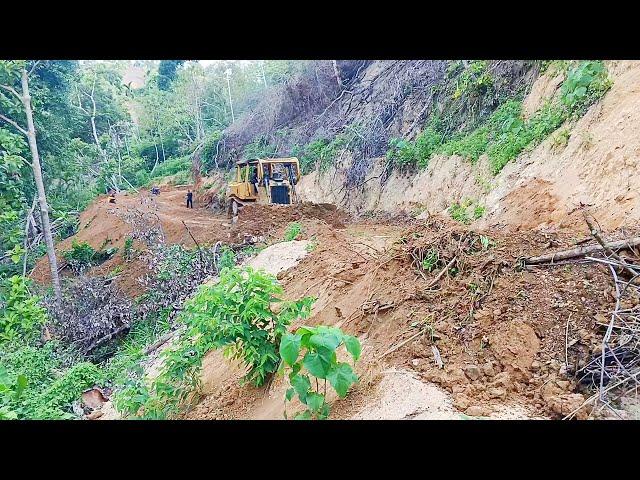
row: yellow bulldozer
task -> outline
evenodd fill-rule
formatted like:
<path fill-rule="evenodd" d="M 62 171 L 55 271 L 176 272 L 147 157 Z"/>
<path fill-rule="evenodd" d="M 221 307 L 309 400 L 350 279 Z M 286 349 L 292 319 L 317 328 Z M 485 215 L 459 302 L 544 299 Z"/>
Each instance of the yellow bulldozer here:
<path fill-rule="evenodd" d="M 236 165 L 235 180 L 229 183 L 227 195 L 227 206 L 229 214 L 236 218 L 240 207 L 249 203 L 266 204 L 292 204 L 300 201 L 296 191 L 296 186 L 301 177 L 298 158 L 293 157 L 287 158 L 251 159 L 238 161 Z"/>

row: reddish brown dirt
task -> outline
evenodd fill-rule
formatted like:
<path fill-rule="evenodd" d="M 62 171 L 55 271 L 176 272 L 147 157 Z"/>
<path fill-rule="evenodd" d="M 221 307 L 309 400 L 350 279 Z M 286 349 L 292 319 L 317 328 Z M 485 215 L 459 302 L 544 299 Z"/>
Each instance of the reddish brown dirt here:
<path fill-rule="evenodd" d="M 267 241 L 274 240 L 274 234 L 280 235 L 288 223 L 305 218 L 319 218 L 337 227 L 342 226 L 347 217 L 332 205 L 326 204 L 315 205 L 306 203 L 294 206 L 272 206 L 250 205 L 243 208 L 235 225 L 229 218 L 195 202 L 195 209 L 186 209 L 187 186 L 177 187 L 163 186 L 159 196 L 153 197 L 144 189 L 139 195 L 126 193 L 117 196 L 116 204 L 110 204 L 106 195 L 100 196 L 80 215 L 78 233 L 55 245 L 60 264 L 65 264 L 62 253 L 71 249 L 73 241 L 86 242 L 95 249 L 116 247 L 120 250 L 115 256 L 89 272 L 90 275 L 106 275 L 120 265 L 123 269 L 116 281 L 118 286 L 132 298 L 144 292 L 137 281 L 144 264 L 136 259 L 127 264 L 122 256 L 125 239 L 132 233 L 132 226 L 126 223 L 121 216 L 129 211 L 156 214 L 168 243 L 195 247 L 194 243 L 182 222 L 184 221 L 200 245 L 212 245 L 219 241 L 225 243 L 241 243 L 246 236 L 262 236 Z M 46 256 L 38 261 L 31 277 L 40 284 L 47 284 L 51 279 Z M 134 244 L 135 249 L 146 248 L 137 240 Z M 62 275 L 72 275 L 68 270 L 63 270 Z"/>
<path fill-rule="evenodd" d="M 366 401 L 384 368 L 397 367 L 412 369 L 424 380 L 434 382 L 452 394 L 454 405 L 461 412 L 479 412 L 483 415 L 499 412 L 504 405 L 522 405 L 535 415 L 560 419 L 585 401 L 570 373 L 565 370 L 565 341 L 578 340 L 569 349 L 569 367 L 584 363 L 588 355 L 597 351 L 599 334 L 595 319 L 609 310 L 613 301 L 608 273 L 599 267 L 575 265 L 521 271 L 515 268 L 517 258 L 572 247 L 574 239 L 570 234 L 533 232 L 525 233 L 491 231 L 485 232 L 496 244 L 486 250 L 462 252 L 458 249 L 468 241 L 469 229 L 445 219 L 436 218 L 426 221 L 410 221 L 405 217 L 382 223 L 364 222 L 337 229 L 317 220 L 302 220 L 306 236 L 315 236 L 319 246 L 296 267 L 280 275 L 288 299 L 314 294 L 317 298 L 309 324 L 337 325 L 363 340 L 364 354 L 357 367 L 361 380 L 347 398 L 334 403 L 332 418 L 350 418 Z M 188 414 L 188 418 L 272 418 L 275 411 L 265 389 L 239 388 L 236 382 L 227 381 Z M 460 255 L 459 272 L 455 277 L 444 276 L 434 291 L 427 288 L 440 269 L 423 277 L 418 274 L 409 251 L 418 246 L 435 247 L 448 259 Z M 431 325 L 421 335 L 395 351 L 381 358 L 383 354 L 417 332 L 426 325 Z M 434 360 L 432 346 L 437 346 L 445 367 L 440 370 Z M 394 305 L 376 313 L 376 306 Z M 567 321 L 570 335 L 564 339 Z"/>
<path fill-rule="evenodd" d="M 598 350 L 600 334 L 596 319 L 606 315 L 614 301 L 608 272 L 599 266 L 569 265 L 522 270 L 515 267 L 519 258 L 569 248 L 583 236 L 561 232 L 492 230 L 479 233 L 440 216 L 418 221 L 407 216 L 381 217 L 354 221 L 331 205 L 267 206 L 245 206 L 236 224 L 206 208 L 187 209 L 183 204 L 186 188 L 168 187 L 156 200 L 157 208 L 141 203 L 140 196 L 120 195 L 115 206 L 102 196 L 81 215 L 80 229 L 75 238 L 99 249 L 108 237 L 110 246 L 122 247 L 131 227 L 115 214 L 120 209 L 155 209 L 169 242 L 194 246 L 182 223 L 183 219 L 201 244 L 242 241 L 246 234 L 264 236 L 267 243 L 281 240 L 287 224 L 293 220 L 302 223 L 303 238 L 315 240 L 317 247 L 295 267 L 279 275 L 288 299 L 311 295 L 317 297 L 309 324 L 337 325 L 363 342 L 363 355 L 356 368 L 361 380 L 345 400 L 334 400 L 332 418 L 350 418 L 366 401 L 386 368 L 412 369 L 422 380 L 436 383 L 452 395 L 454 407 L 463 412 L 486 415 L 512 404 L 526 406 L 533 414 L 560 419 L 584 401 L 570 372 Z M 267 390 L 239 386 L 237 375 L 220 366 L 214 351 L 207 368 L 222 369 L 225 374 L 207 387 L 206 396 L 186 417 L 191 418 L 278 418 L 281 399 L 267 400 Z M 444 265 L 455 256 L 458 274 L 434 280 L 443 267 L 419 274 L 412 253 L 436 248 Z M 116 281 L 132 297 L 142 292 L 136 281 L 141 265 L 128 263 Z M 124 262 L 120 254 L 90 272 L 105 274 Z M 33 277 L 44 283 L 48 281 L 46 258 L 40 260 Z M 479 234 L 488 236 L 494 243 L 488 249 L 482 249 Z M 433 346 L 439 350 L 445 368 L 439 369 L 434 359 Z M 70 249 L 72 238 L 58 244 L 58 252 Z M 278 393 L 283 387 L 283 379 L 276 379 L 271 387 Z M 565 367 L 565 342 L 569 343 L 569 373 Z M 418 332 L 419 336 L 386 355 L 389 351 Z M 630 232 L 617 232 L 610 237 L 620 237 Z"/>

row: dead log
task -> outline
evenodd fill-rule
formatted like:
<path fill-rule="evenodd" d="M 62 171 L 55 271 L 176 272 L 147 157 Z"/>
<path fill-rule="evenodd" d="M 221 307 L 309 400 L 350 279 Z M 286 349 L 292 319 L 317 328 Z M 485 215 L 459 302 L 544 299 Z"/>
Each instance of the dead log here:
<path fill-rule="evenodd" d="M 625 260 L 618 255 L 610 248 L 608 246 L 601 237 L 600 233 L 590 220 L 586 211 L 583 209 L 583 216 L 590 230 L 591 234 L 602 247 L 609 256 L 619 261 L 626 270 L 630 272 L 633 277 L 640 275 L 640 273 L 635 270 L 625 262 Z"/>
<path fill-rule="evenodd" d="M 640 245 L 640 237 L 634 237 L 629 239 L 605 243 L 604 246 L 600 244 L 584 246 L 535 257 L 530 257 L 525 259 L 524 262 L 527 265 L 550 263 L 587 255 L 599 252 L 605 251 L 605 249 L 616 250 L 632 249 Z"/>
<path fill-rule="evenodd" d="M 144 355 L 148 355 L 156 350 L 160 347 L 165 344 L 174 337 L 180 334 L 184 329 L 184 327 L 180 327 L 175 330 L 168 332 L 162 336 L 155 342 L 144 350 Z"/>
<path fill-rule="evenodd" d="M 83 348 L 83 353 L 86 355 L 94 350 L 98 347 L 104 344 L 125 331 L 129 330 L 130 326 L 128 325 L 123 325 L 107 335 L 100 338 L 95 341 L 90 345 L 84 349 Z"/>

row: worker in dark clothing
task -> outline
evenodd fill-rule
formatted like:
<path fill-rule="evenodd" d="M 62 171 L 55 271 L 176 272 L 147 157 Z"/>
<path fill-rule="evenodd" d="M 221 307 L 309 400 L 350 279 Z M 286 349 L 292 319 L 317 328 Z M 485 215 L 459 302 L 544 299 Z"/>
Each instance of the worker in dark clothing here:
<path fill-rule="evenodd" d="M 188 190 L 188 192 L 186 196 L 187 202 L 187 208 L 193 208 L 193 192 L 190 190 Z"/>
<path fill-rule="evenodd" d="M 253 171 L 251 179 L 251 183 L 253 184 L 255 191 L 255 195 L 257 196 L 259 192 L 258 187 L 259 183 L 258 179 L 258 175 L 257 168 L 254 168 Z"/>

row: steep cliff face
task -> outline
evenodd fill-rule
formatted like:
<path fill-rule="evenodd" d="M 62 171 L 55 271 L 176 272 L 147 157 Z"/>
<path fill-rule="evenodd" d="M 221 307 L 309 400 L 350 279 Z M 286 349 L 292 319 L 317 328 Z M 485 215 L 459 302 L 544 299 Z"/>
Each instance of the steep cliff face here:
<path fill-rule="evenodd" d="M 455 97 L 455 93 L 464 79 L 465 63 L 439 60 L 393 61 L 375 61 L 354 60 L 337 62 L 338 72 L 337 78 L 332 61 L 317 61 L 305 73 L 281 86 L 270 88 L 256 108 L 239 119 L 224 132 L 218 163 L 229 163 L 242 157 L 248 145 L 256 142 L 272 148 L 268 151 L 275 155 L 288 155 L 315 140 L 330 140 L 347 130 L 356 131 L 356 141 L 350 142 L 348 148 L 354 159 L 361 162 L 385 154 L 391 137 L 413 137 L 421 130 L 428 119 L 435 114 L 448 120 L 447 128 L 453 131 L 469 128 L 486 118 L 505 98 L 524 93 L 531 85 L 539 73 L 540 62 L 518 61 L 496 61 L 483 63 L 481 68 L 492 76 L 490 84 L 480 85 L 468 94 Z"/>
<path fill-rule="evenodd" d="M 391 138 L 413 139 L 428 126 L 438 123 L 438 131 L 452 138 L 469 132 L 486 121 L 507 99 L 521 102 L 523 119 L 530 119 L 552 101 L 557 101 L 567 70 L 550 69 L 542 74 L 542 62 L 516 61 L 475 62 L 430 60 L 408 61 L 353 61 L 337 61 L 338 76 L 332 61 L 318 62 L 305 74 L 270 92 L 252 113 L 247 114 L 225 131 L 219 161 L 229 163 L 264 148 L 263 156 L 300 156 L 306 173 L 298 189 L 303 200 L 334 203 L 357 214 L 375 210 L 442 212 L 459 203 L 479 208 L 477 223 L 488 225 L 503 224 L 518 228 L 577 226 L 582 223 L 575 207 L 588 203 L 606 228 L 616 228 L 640 218 L 639 189 L 640 138 L 635 134 L 640 127 L 640 61 L 605 61 L 613 87 L 580 117 L 567 121 L 538 145 L 522 152 L 496 175 L 487 155 L 481 155 L 475 163 L 456 155 L 433 155 L 425 168 L 392 168 L 386 155 Z M 337 147 L 328 154 L 306 147 L 315 143 Z"/>
<path fill-rule="evenodd" d="M 575 209 L 581 202 L 590 206 L 605 228 L 617 228 L 640 219 L 640 139 L 636 133 L 640 128 L 640 61 L 606 62 L 613 84 L 611 90 L 573 125 L 565 124 L 557 130 L 568 136 L 565 144 L 558 142 L 556 132 L 531 151 L 520 155 L 497 175 L 492 175 L 485 155 L 474 165 L 458 156 L 436 156 L 423 171 L 408 173 L 394 172 L 382 183 L 385 158 L 375 158 L 365 180 L 366 188 L 344 188 L 351 158 L 347 158 L 324 173 L 314 172 L 304 177 L 299 189 L 303 198 L 312 201 L 330 201 L 358 212 L 373 210 L 426 210 L 439 213 L 454 204 L 467 200 L 484 207 L 486 214 L 478 223 L 485 224 L 503 224 L 526 228 L 557 226 L 575 226 L 583 222 Z M 538 77 L 523 103 L 524 114 L 531 116 L 548 100 L 558 94 L 564 76 L 551 72 Z"/>

